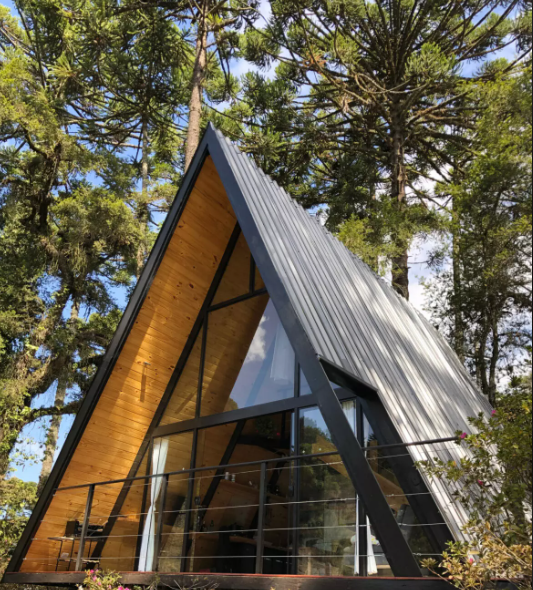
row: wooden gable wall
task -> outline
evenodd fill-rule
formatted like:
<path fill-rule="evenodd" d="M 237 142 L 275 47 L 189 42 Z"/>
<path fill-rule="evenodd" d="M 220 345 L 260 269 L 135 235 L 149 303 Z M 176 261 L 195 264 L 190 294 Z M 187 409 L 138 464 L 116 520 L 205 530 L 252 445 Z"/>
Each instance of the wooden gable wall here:
<path fill-rule="evenodd" d="M 212 160 L 208 157 L 198 178 L 145 301 L 89 422 L 65 472 L 59 487 L 64 487 L 128 477 L 130 471 L 207 294 L 236 224 L 236 219 Z M 21 568 L 22 572 L 51 571 L 55 569 L 60 543 L 52 539 L 64 536 L 67 521 L 82 519 L 86 500 L 86 490 L 56 493 L 37 531 Z M 104 516 L 110 514 L 123 485 L 113 485 L 96 491 L 93 514 Z M 139 503 L 132 498 L 131 505 L 135 507 Z M 173 417 L 177 421 L 191 416 Z"/>

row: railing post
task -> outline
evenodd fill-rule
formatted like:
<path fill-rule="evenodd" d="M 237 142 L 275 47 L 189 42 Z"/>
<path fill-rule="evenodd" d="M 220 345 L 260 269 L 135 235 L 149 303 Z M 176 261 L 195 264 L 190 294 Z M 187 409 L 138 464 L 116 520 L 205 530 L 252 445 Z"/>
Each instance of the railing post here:
<path fill-rule="evenodd" d="M 162 544 L 162 539 L 164 523 L 165 505 L 166 505 L 167 493 L 169 481 L 169 474 L 163 476 L 163 480 L 160 493 L 160 505 L 156 531 L 156 535 L 154 545 L 154 555 L 155 565 L 153 563 L 154 571 L 159 571 L 159 561 Z"/>
<path fill-rule="evenodd" d="M 88 531 L 89 527 L 91 512 L 95 489 L 95 485 L 94 484 L 89 487 L 88 493 L 85 514 L 81 534 L 77 558 L 76 563 L 76 571 L 80 572 L 82 571 L 84 550 L 85 550 L 85 544 Z"/>
<path fill-rule="evenodd" d="M 368 577 L 369 550 L 368 552 L 369 545 L 370 533 L 367 513 L 363 503 L 358 495 L 356 502 L 358 513 L 359 530 L 357 530 L 359 550 L 359 575 L 362 577 Z M 356 406 L 357 434 L 357 438 L 362 448 L 366 448 L 365 417 L 363 408 L 360 400 L 358 397 Z"/>
<path fill-rule="evenodd" d="M 264 547 L 265 537 L 264 532 L 267 495 L 267 463 L 263 462 L 261 466 L 260 497 L 259 501 L 258 522 L 257 547 L 256 562 L 256 574 L 263 574 L 263 568 Z"/>

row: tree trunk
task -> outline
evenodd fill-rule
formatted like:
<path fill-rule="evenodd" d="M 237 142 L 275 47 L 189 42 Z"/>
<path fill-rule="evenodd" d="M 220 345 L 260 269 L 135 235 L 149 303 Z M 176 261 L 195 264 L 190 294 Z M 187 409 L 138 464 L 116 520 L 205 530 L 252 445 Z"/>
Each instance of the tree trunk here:
<path fill-rule="evenodd" d="M 150 146 L 148 128 L 147 122 L 144 122 L 142 128 L 142 150 L 141 173 L 141 199 L 138 205 L 137 212 L 137 216 L 140 223 L 140 227 L 143 237 L 139 246 L 137 254 L 137 279 L 139 279 L 142 272 L 147 255 L 147 247 L 145 237 L 150 219 L 149 202 L 149 152 Z"/>
<path fill-rule="evenodd" d="M 201 131 L 203 89 L 205 81 L 207 64 L 207 42 L 208 44 L 205 16 L 206 8 L 205 3 L 202 6 L 203 14 L 199 16 L 198 25 L 198 34 L 196 46 L 196 56 L 192 79 L 192 93 L 189 105 L 189 122 L 186 146 L 186 158 L 185 165 L 186 171 L 189 168 L 200 143 Z"/>
<path fill-rule="evenodd" d="M 66 306 L 70 298 L 70 291 L 66 286 L 59 290 L 54 304 L 47 312 L 33 331 L 28 344 L 20 353 L 14 365 L 10 380 L 13 392 L 6 397 L 11 400 L 11 407 L 5 408 L 0 416 L 0 479 L 5 478 L 8 472 L 11 453 L 15 447 L 21 431 L 27 424 L 27 420 L 24 416 L 24 410 L 30 408 L 33 398 L 43 391 L 36 386 L 41 382 L 41 377 L 31 370 L 39 349 L 46 340 L 56 329 L 63 315 Z"/>
<path fill-rule="evenodd" d="M 494 321 L 492 329 L 493 342 L 488 387 L 488 394 L 489 400 L 493 407 L 496 407 L 497 403 L 497 375 L 498 363 L 500 355 L 500 338 L 498 322 Z"/>
<path fill-rule="evenodd" d="M 54 416 L 48 429 L 45 444 L 44 456 L 38 486 L 38 496 L 42 493 L 53 467 L 55 454 L 57 447 L 59 432 L 62 420 L 62 416 Z M 66 372 L 59 378 L 54 403 L 55 407 L 64 407 L 68 382 L 68 378 Z"/>
<path fill-rule="evenodd" d="M 457 218 L 453 232 L 453 284 L 454 292 L 453 296 L 454 318 L 454 348 L 456 353 L 463 364 L 465 364 L 466 360 L 465 325 L 463 316 L 462 279 L 462 272 L 460 240 L 458 233 L 460 230 L 460 224 Z"/>
<path fill-rule="evenodd" d="M 407 185 L 407 174 L 401 124 L 399 117 L 395 115 L 393 119 L 394 134 L 393 139 L 392 170 L 392 197 L 396 202 L 399 212 L 398 223 L 401 223 L 406 207 Z M 401 231 L 393 236 L 398 253 L 392 259 L 392 283 L 393 287 L 400 295 L 409 300 L 410 296 L 409 289 L 409 244 Z"/>
<path fill-rule="evenodd" d="M 38 487 L 38 494 L 40 495 L 53 468 L 55 453 L 57 449 L 57 445 L 60 427 L 62 422 L 62 415 L 57 416 L 53 416 L 47 432 L 43 462 Z M 70 358 L 67 358 L 63 369 L 58 379 L 56 394 L 54 403 L 54 407 L 60 408 L 64 407 L 69 380 L 68 375 Z M 69 323 L 70 331 L 77 332 L 77 320 L 79 316 L 79 303 L 73 302 Z"/>

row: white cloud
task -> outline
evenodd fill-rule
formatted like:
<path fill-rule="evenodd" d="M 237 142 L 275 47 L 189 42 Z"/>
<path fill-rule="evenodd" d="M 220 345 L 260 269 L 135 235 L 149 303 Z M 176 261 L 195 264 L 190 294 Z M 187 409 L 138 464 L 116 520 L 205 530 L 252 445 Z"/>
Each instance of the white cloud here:
<path fill-rule="evenodd" d="M 266 316 L 263 316 L 255 336 L 250 347 L 245 363 L 257 361 L 264 361 L 266 357 L 266 330 L 264 326 L 266 320 Z"/>

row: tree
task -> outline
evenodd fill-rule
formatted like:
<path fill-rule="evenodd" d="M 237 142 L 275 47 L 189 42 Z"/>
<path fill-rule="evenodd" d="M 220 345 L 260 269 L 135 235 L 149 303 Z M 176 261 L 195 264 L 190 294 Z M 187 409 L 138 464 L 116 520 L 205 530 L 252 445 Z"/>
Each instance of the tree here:
<path fill-rule="evenodd" d="M 58 3 L 62 9 L 59 13 L 66 29 L 63 59 L 67 66 L 59 72 L 62 78 L 84 81 L 80 93 L 99 93 L 98 99 L 75 105 L 76 122 L 91 141 L 107 138 L 116 148 L 129 150 L 131 159 L 129 175 L 133 174 L 141 190 L 133 191 L 128 187 L 132 207 L 147 239 L 140 243 L 137 260 L 137 276 L 139 276 L 151 247 L 149 227 L 153 226 L 154 214 L 166 212 L 174 196 L 180 180 L 180 167 L 179 156 L 185 132 L 179 121 L 187 102 L 190 50 L 186 32 L 175 26 L 165 11 L 154 6 L 108 1 L 93 1 L 67 0 Z M 124 168 L 127 164 L 122 158 L 118 164 Z"/>
<path fill-rule="evenodd" d="M 278 77 L 292 79 L 300 88 L 300 109 L 314 114 L 315 124 L 295 141 L 304 142 L 307 147 L 316 146 L 314 168 L 319 172 L 311 180 L 320 183 L 337 178 L 335 166 L 345 155 L 348 163 L 359 159 L 362 154 L 371 154 L 378 163 L 379 176 L 371 167 L 370 179 L 362 185 L 370 189 L 371 199 L 390 201 L 396 209 L 390 233 L 397 249 L 392 258 L 394 288 L 404 296 L 409 298 L 409 272 L 408 251 L 419 211 L 410 212 L 413 202 L 428 207 L 429 197 L 416 182 L 422 178 L 447 178 L 454 161 L 451 154 L 470 150 L 468 143 L 458 130 L 469 129 L 472 119 L 472 105 L 465 101 L 470 81 L 462 72 L 467 64 L 488 58 L 496 51 L 512 44 L 520 37 L 522 29 L 510 18 L 519 5 L 518 1 L 440 2 L 401 0 L 369 2 L 362 0 L 271 1 L 272 18 L 266 30 L 256 28 L 247 37 L 243 53 L 262 67 L 279 60 Z M 480 81 L 486 78 L 486 71 L 473 77 Z M 376 179 L 384 184 L 378 196 Z"/>
<path fill-rule="evenodd" d="M 532 128 L 531 113 L 532 102 L 531 69 L 527 68 L 517 75 L 498 74 L 495 81 L 474 86 L 475 99 L 482 107 L 482 114 L 469 136 L 479 148 L 475 156 L 464 163 L 462 176 L 438 187 L 439 196 L 449 201 L 449 221 L 443 250 L 449 249 L 449 257 L 435 256 L 436 278 L 428 285 L 434 321 L 449 338 L 458 354 L 465 362 L 492 404 L 496 404 L 498 385 L 502 372 L 516 370 L 531 348 L 531 272 L 532 202 L 531 163 Z"/>
<path fill-rule="evenodd" d="M 148 3 L 141 3 L 131 0 L 106 0 L 101 3 L 104 8 L 101 13 L 103 19 L 98 26 L 110 22 L 122 23 L 131 41 L 135 43 L 141 30 L 139 26 L 144 23 L 152 27 L 153 34 L 161 40 L 165 35 L 176 38 L 161 54 L 161 72 L 173 62 L 179 72 L 178 92 L 169 96 L 166 103 L 156 91 L 151 94 L 156 110 L 164 103 L 172 106 L 169 126 L 178 126 L 185 136 L 184 153 L 184 170 L 188 168 L 199 145 L 203 126 L 205 122 L 204 111 L 205 106 L 224 102 L 237 92 L 238 86 L 237 81 L 231 74 L 231 64 L 239 45 L 239 31 L 245 22 L 252 22 L 259 17 L 257 0 L 200 0 L 154 0 Z M 106 76 L 105 86 L 118 96 L 132 86 L 128 80 L 119 92 L 115 86 L 115 76 Z M 122 61 L 121 69 L 132 70 L 131 52 L 118 45 Z M 77 2 L 72 17 L 87 21 L 91 15 L 82 3 Z M 147 39 L 142 51 L 153 52 L 153 41 Z M 155 67 L 152 72 L 152 79 L 158 79 Z M 131 102 L 143 104 L 143 100 L 135 101 L 132 96 Z M 181 107 L 187 105 L 186 113 Z M 104 42 L 103 53 L 107 51 Z M 99 26 L 95 30 L 98 35 Z"/>
<path fill-rule="evenodd" d="M 422 465 L 430 476 L 444 479 L 455 485 L 457 490 L 456 499 L 467 508 L 471 517 L 464 531 L 469 541 L 462 543 L 453 543 L 444 555 L 439 573 L 453 582 L 456 587 L 468 590 L 482 590 L 496 587 L 493 581 L 497 579 L 513 582 L 522 590 L 532 588 L 532 524 L 531 520 L 533 487 L 532 470 L 532 399 L 531 374 L 528 378 L 515 378 L 508 392 L 500 398 L 498 408 L 489 419 L 483 415 L 471 420 L 477 432 L 472 435 L 461 434 L 462 444 L 468 452 L 468 458 L 462 459 L 460 464 L 453 462 L 445 463 L 438 459 Z M 436 572 L 438 564 L 434 560 L 428 560 L 425 565 Z"/>
<path fill-rule="evenodd" d="M 0 480 L 0 574 L 2 576 L 9 562 L 12 550 L 23 531 L 36 499 L 36 483 L 27 483 L 15 478 L 7 480 Z"/>
<path fill-rule="evenodd" d="M 11 454 L 23 428 L 33 421 L 75 413 L 119 320 L 120 311 L 112 296 L 112 288 L 129 286 L 136 269 L 138 247 L 148 229 L 141 227 L 127 201 L 133 192 L 133 181 L 125 181 L 125 169 L 117 169 L 118 155 L 108 148 L 110 143 L 120 142 L 120 129 L 114 137 L 105 134 L 92 141 L 73 113 L 78 105 L 87 106 L 89 99 L 81 91 L 83 84 L 58 72 L 66 67 L 64 47 L 69 38 L 65 21 L 55 3 L 47 0 L 37 3 L 25 0 L 19 2 L 20 26 L 4 7 L 0 9 L 0 165 L 2 179 L 0 199 L 0 480 L 6 479 Z M 55 382 L 61 397 L 69 390 L 70 400 L 63 406 L 61 398 L 48 407 L 38 407 L 33 403 L 38 396 L 50 390 Z M 94 111 L 102 95 L 94 89 Z M 128 184 L 130 191 L 116 190 Z"/>

